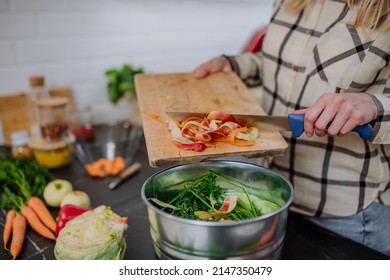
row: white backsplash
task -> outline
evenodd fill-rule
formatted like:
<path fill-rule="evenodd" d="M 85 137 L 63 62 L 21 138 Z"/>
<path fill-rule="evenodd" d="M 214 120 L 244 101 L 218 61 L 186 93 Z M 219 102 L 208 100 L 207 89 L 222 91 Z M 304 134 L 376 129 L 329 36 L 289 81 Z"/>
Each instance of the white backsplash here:
<path fill-rule="evenodd" d="M 96 123 L 128 118 L 126 102 L 122 102 L 117 106 L 111 105 L 107 98 L 104 70 L 113 67 L 119 67 L 126 63 L 143 68 L 150 73 L 184 72 L 191 71 L 202 62 L 212 57 L 222 54 L 238 54 L 255 30 L 269 21 L 272 4 L 272 0 L 244 0 L 238 1 L 218 0 L 49 0 L 0 0 L 0 95 L 28 89 L 28 75 L 43 74 L 49 87 L 68 86 L 73 89 L 77 107 L 81 108 L 90 105 L 93 110 Z M 2 135 L 0 131 L 0 143 L 2 143 Z"/>

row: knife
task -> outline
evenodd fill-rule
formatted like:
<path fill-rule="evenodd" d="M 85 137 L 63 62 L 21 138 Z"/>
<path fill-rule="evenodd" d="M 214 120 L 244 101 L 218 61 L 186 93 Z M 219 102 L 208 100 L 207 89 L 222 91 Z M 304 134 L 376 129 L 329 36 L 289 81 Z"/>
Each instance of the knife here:
<path fill-rule="evenodd" d="M 123 170 L 118 176 L 118 177 L 108 184 L 108 188 L 112 190 L 113 189 L 115 188 L 123 182 L 128 178 L 137 172 L 141 168 L 141 164 L 137 162 L 133 163 L 135 157 L 141 140 L 141 137 L 143 133 L 141 128 L 136 126 L 132 127 L 131 131 L 127 133 L 127 137 L 129 141 L 130 151 L 128 154 L 126 161 L 126 166 L 129 166 Z M 131 165 L 129 164 L 132 163 Z"/>
<path fill-rule="evenodd" d="M 121 183 L 132 175 L 139 171 L 141 167 L 141 164 L 138 162 L 136 162 L 134 163 L 121 172 L 115 180 L 108 184 L 108 188 L 110 189 L 114 189 L 115 188 Z"/>
<path fill-rule="evenodd" d="M 299 137 L 304 131 L 304 114 L 289 114 L 286 116 L 274 116 L 258 115 L 236 114 L 229 114 L 233 116 L 238 123 L 244 123 L 249 126 L 254 126 L 262 130 L 269 131 L 291 131 L 295 137 Z M 182 121 L 189 117 L 206 117 L 209 113 L 175 112 L 165 112 L 168 116 L 177 121 Z M 365 125 L 358 126 L 353 129 L 354 132 L 358 133 L 361 139 L 366 140 L 370 139 L 373 134 L 373 127 L 369 124 L 363 124 Z"/>

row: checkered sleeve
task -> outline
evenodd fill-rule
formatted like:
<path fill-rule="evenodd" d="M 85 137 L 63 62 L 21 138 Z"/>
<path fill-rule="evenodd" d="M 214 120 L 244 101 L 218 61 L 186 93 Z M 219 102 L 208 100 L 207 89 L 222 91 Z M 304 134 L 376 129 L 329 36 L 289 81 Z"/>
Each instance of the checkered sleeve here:
<path fill-rule="evenodd" d="M 245 84 L 249 87 L 253 87 L 262 85 L 261 75 L 262 63 L 262 51 L 255 53 L 246 53 L 241 55 L 235 56 L 225 56 L 229 61 L 233 69 Z"/>
<path fill-rule="evenodd" d="M 378 111 L 378 115 L 374 127 L 374 135 L 372 141 L 373 144 L 390 144 L 390 42 L 390 31 L 379 33 L 369 48 L 368 47 L 367 57 L 370 63 L 366 63 L 367 67 L 376 71 L 361 71 L 362 74 L 360 78 L 361 81 L 370 76 L 370 72 L 375 74 L 375 78 L 370 83 L 365 92 L 370 94 L 377 105 Z M 364 68 L 361 65 L 360 68 Z"/>
<path fill-rule="evenodd" d="M 375 144 L 390 144 L 390 79 L 387 79 L 386 87 L 384 94 L 373 94 L 372 96 L 378 108 L 378 116 L 376 122 L 374 126 L 374 139 L 371 141 Z"/>

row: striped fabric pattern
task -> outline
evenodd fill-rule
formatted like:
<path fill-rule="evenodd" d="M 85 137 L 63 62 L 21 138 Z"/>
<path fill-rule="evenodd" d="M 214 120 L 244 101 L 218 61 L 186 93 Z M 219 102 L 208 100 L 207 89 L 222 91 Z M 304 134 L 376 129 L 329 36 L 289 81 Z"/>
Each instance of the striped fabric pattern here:
<path fill-rule="evenodd" d="M 290 146 L 284 156 L 272 158 L 269 167 L 291 181 L 295 189 L 294 200 L 291 210 L 308 215 L 320 217 L 352 216 L 375 201 L 390 206 L 390 65 L 390 32 L 374 33 L 369 34 L 353 27 L 355 15 L 342 0 L 318 0 L 313 2 L 310 12 L 294 15 L 285 11 L 282 5 L 283 1 L 275 1 L 275 7 L 261 51 L 254 54 L 248 53 L 229 57 L 234 70 L 248 86 L 262 85 L 264 93 L 262 105 L 269 115 L 285 115 L 295 110 L 309 107 L 324 93 L 360 92 L 372 96 L 378 107 L 378 117 L 374 127 L 374 137 L 368 141 L 361 140 L 357 134 L 351 133 L 342 137 L 316 137 L 308 138 L 304 135 L 298 138 L 291 137 L 291 133 L 283 133 Z"/>

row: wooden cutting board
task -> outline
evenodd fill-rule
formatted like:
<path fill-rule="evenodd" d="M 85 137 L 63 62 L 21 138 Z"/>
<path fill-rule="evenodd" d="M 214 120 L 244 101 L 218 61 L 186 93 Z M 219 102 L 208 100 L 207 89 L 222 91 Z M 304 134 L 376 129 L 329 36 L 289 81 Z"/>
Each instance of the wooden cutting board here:
<path fill-rule="evenodd" d="M 219 145 L 214 148 L 208 148 L 202 152 L 178 150 L 171 139 L 167 125 L 152 118 L 150 114 L 157 114 L 160 118 L 167 119 L 166 111 L 207 112 L 216 110 L 234 114 L 256 114 L 265 115 L 264 111 L 255 98 L 249 94 L 246 87 L 235 73 L 219 73 L 211 75 L 204 79 L 194 79 L 191 73 L 174 73 L 170 74 L 139 74 L 135 78 L 137 97 L 140 108 L 150 167 L 164 167 L 199 162 L 204 159 L 209 158 L 241 155 L 249 158 L 258 157 L 283 155 L 287 147 L 287 143 L 279 133 L 261 132 L 258 138 L 253 146 L 241 147 L 229 145 Z"/>

